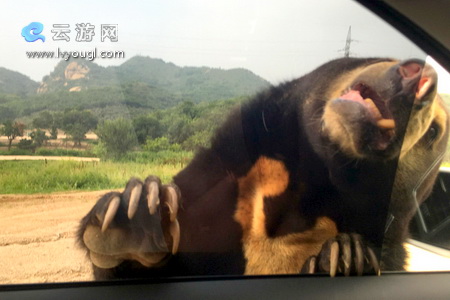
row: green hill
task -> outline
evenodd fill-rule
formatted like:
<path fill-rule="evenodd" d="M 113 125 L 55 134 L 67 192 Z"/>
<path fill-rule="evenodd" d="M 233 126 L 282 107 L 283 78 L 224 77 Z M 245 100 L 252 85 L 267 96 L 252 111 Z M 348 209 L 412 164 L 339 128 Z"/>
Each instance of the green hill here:
<path fill-rule="evenodd" d="M 263 88 L 268 86 L 268 82 L 260 77 L 245 69 L 224 70 L 205 67 L 180 67 L 162 60 L 139 56 L 135 56 L 119 66 L 104 68 L 92 62 L 80 59 L 72 59 L 68 61 L 62 61 L 57 65 L 52 73 L 44 78 L 39 89 L 39 93 L 46 93 L 60 91 L 81 91 L 93 88 L 120 86 L 130 84 L 135 84 L 156 90 L 162 90 L 181 100 L 196 102 L 224 99 L 253 94 Z"/>
<path fill-rule="evenodd" d="M 208 101 L 232 98 L 244 95 L 251 95 L 269 85 L 267 81 L 247 70 L 243 69 L 222 70 L 222 69 L 203 67 L 179 67 L 171 63 L 167 63 L 159 59 L 153 59 L 148 57 L 136 56 L 116 68 L 116 73 L 122 82 L 144 82 L 153 86 L 168 90 L 179 96 L 184 100 L 195 102 Z"/>
<path fill-rule="evenodd" d="M 0 94 L 8 94 L 17 95 L 21 97 L 36 93 L 36 89 L 38 88 L 39 84 L 28 77 L 18 72 L 12 71 L 2 67 L 0 67 Z"/>
<path fill-rule="evenodd" d="M 0 79 L 7 83 L 8 90 L 0 90 L 0 122 L 9 119 L 19 118 L 27 123 L 40 112 L 45 110 L 58 111 L 75 108 L 92 110 L 100 119 L 107 119 L 147 113 L 157 110 L 172 107 L 184 101 L 189 101 L 195 103 L 250 96 L 269 85 L 267 81 L 245 69 L 238 69 L 226 70 L 204 67 L 180 67 L 162 60 L 147 57 L 137 56 L 130 59 L 119 66 L 103 67 L 89 61 L 81 59 L 74 59 L 59 62 L 52 72 L 44 77 L 40 85 L 19 73 L 0 68 Z"/>

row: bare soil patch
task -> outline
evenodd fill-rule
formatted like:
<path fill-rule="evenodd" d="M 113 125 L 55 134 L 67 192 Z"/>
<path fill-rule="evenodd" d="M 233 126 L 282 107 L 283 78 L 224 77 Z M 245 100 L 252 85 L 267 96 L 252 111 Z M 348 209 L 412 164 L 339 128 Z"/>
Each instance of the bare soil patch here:
<path fill-rule="evenodd" d="M 95 192 L 72 192 L 30 195 L 0 195 L 0 284 L 21 283 L 63 282 L 92 280 L 91 273 L 91 267 L 84 253 L 76 244 L 76 232 L 79 220 L 89 211 L 96 201 L 105 191 L 97 191 Z"/>
<path fill-rule="evenodd" d="M 0 284 L 29 283 L 58 282 L 87 281 L 93 280 L 92 275 L 91 265 L 84 253 L 76 244 L 76 233 L 79 221 L 91 208 L 100 196 L 108 191 L 96 191 L 94 192 L 67 192 L 47 194 L 23 195 L 0 195 Z M 450 258 L 434 255 L 430 252 L 422 254 L 418 253 L 409 245 L 408 249 L 411 254 L 408 271 L 450 270 Z M 417 267 L 417 262 L 422 262 L 422 266 Z"/>

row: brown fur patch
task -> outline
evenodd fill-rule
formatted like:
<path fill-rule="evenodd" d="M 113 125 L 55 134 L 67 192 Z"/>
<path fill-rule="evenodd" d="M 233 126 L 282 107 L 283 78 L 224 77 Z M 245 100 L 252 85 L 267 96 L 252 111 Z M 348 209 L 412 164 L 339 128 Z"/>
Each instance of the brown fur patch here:
<path fill-rule="evenodd" d="M 437 143 L 436 144 L 445 136 L 445 134 L 448 130 L 448 112 L 442 99 L 438 96 L 439 104 L 437 109 L 436 110 L 435 122 L 440 125 L 440 133 L 437 139 Z"/>
<path fill-rule="evenodd" d="M 401 159 L 415 146 L 418 141 L 426 132 L 429 128 L 431 123 L 434 121 L 440 128 L 439 135 L 436 140 L 435 145 L 439 144 L 439 142 L 444 136 L 447 129 L 447 122 L 448 114 L 446 110 L 445 105 L 440 97 L 437 95 L 430 106 L 422 110 L 418 113 L 411 115 L 402 147 L 401 155 Z"/>
<path fill-rule="evenodd" d="M 351 155 L 356 158 L 361 158 L 363 157 L 358 151 L 355 145 L 356 143 L 353 135 L 351 130 L 346 128 L 346 123 L 343 117 L 339 114 L 335 112 L 327 106 L 326 106 L 324 111 L 323 118 L 326 129 L 330 138 L 334 143 L 339 144 L 342 150 L 346 153 Z"/>
<path fill-rule="evenodd" d="M 269 238 L 265 236 L 250 234 L 244 241 L 244 253 L 247 261 L 245 275 L 271 274 L 292 274 L 299 273 L 303 265 L 308 258 L 319 253 L 323 244 L 330 238 L 336 236 L 338 232 L 335 223 L 327 217 L 322 217 L 317 219 L 315 226 L 311 229 L 301 233 L 296 233 L 274 238 Z"/>
<path fill-rule="evenodd" d="M 319 218 L 313 228 L 300 233 L 294 233 L 279 237 L 271 238 L 267 236 L 264 209 L 264 198 L 281 195 L 287 188 L 289 180 L 289 174 L 282 162 L 262 156 L 255 164 L 245 177 L 238 179 L 239 191 L 238 203 L 235 218 L 241 225 L 243 229 L 244 254 L 247 261 L 245 273 L 249 275 L 262 274 L 279 274 L 298 273 L 308 257 L 318 254 L 324 242 L 338 233 L 335 223 L 326 217 Z"/>

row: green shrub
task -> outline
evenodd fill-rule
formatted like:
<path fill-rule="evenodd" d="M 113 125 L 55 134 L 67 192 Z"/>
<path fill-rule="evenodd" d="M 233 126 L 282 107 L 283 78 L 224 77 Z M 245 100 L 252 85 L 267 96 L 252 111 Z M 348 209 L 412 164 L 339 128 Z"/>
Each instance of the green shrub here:
<path fill-rule="evenodd" d="M 180 151 L 181 150 L 181 146 L 179 144 L 175 143 L 170 143 L 168 138 L 166 137 L 160 137 L 154 139 L 148 138 L 144 146 L 144 150 L 151 152 L 169 151 L 176 152 Z"/>
<path fill-rule="evenodd" d="M 73 149 L 54 149 L 40 148 L 36 150 L 36 155 L 45 156 L 64 156 L 85 157 L 95 157 L 95 154 L 94 154 L 90 151 L 77 150 Z"/>
<path fill-rule="evenodd" d="M 28 149 L 25 149 L 11 148 L 11 150 L 7 151 L 0 151 L 0 155 L 32 155 L 32 151 Z"/>
<path fill-rule="evenodd" d="M 134 132 L 134 128 L 130 120 L 119 118 L 118 119 L 105 121 L 99 124 L 95 132 L 99 136 L 101 146 L 97 150 L 100 155 L 104 158 L 111 158 L 116 160 L 119 159 L 132 149 L 137 145 L 137 140 L 136 136 Z"/>
<path fill-rule="evenodd" d="M 34 153 L 35 149 L 36 149 L 36 145 L 34 145 L 33 140 L 21 139 L 17 145 L 17 148 L 21 150 L 29 150 Z"/>

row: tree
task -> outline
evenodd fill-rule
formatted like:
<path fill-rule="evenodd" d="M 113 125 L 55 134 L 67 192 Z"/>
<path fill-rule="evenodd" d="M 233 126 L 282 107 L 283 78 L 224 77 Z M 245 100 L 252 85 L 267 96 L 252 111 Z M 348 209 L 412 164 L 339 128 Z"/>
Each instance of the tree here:
<path fill-rule="evenodd" d="M 34 119 L 33 120 L 32 124 L 34 128 L 39 129 L 45 129 L 49 131 L 51 135 L 50 138 L 52 139 L 56 139 L 57 137 L 57 128 L 56 119 L 57 119 L 55 115 L 47 111 L 43 111 Z"/>
<path fill-rule="evenodd" d="M 85 136 L 88 131 L 96 128 L 98 121 L 96 117 L 89 111 L 85 110 L 75 110 L 67 110 L 60 116 L 59 126 L 66 134 L 70 136 L 74 142 L 74 146 L 81 146 L 81 142 L 85 137 Z"/>
<path fill-rule="evenodd" d="M 42 113 L 41 111 L 37 117 L 33 119 L 32 124 L 34 128 L 39 129 L 46 129 L 50 128 L 53 123 L 53 116 L 50 112 L 46 111 L 43 111 Z"/>
<path fill-rule="evenodd" d="M 187 150 L 194 151 L 201 147 L 206 147 L 210 146 L 211 133 L 205 130 L 201 130 L 203 131 L 198 131 L 196 132 L 184 141 L 182 145 L 183 149 Z"/>
<path fill-rule="evenodd" d="M 8 120 L 3 123 L 3 127 L 1 130 L 1 134 L 7 136 L 8 140 L 8 152 L 11 148 L 12 142 L 15 138 L 19 136 L 23 136 L 24 132 L 25 125 L 23 123 L 19 122 L 14 122 L 10 120 Z"/>
<path fill-rule="evenodd" d="M 30 133 L 29 135 L 31 138 L 33 142 L 33 145 L 37 148 L 42 146 L 48 139 L 48 138 L 45 133 L 46 132 L 39 129 L 37 129 L 37 130 Z"/>
<path fill-rule="evenodd" d="M 181 113 L 182 113 L 191 119 L 196 119 L 194 118 L 198 117 L 199 112 L 198 112 L 197 108 L 193 102 L 189 101 L 183 101 L 179 106 Z"/>
<path fill-rule="evenodd" d="M 137 139 L 134 130 L 133 124 L 128 120 L 121 118 L 117 118 L 119 119 L 105 121 L 99 124 L 95 132 L 98 136 L 100 140 L 101 145 L 100 146 L 105 148 L 107 157 L 111 157 L 115 159 L 119 158 L 134 148 L 137 144 Z"/>
<path fill-rule="evenodd" d="M 132 120 L 133 124 L 137 138 L 139 144 L 145 144 L 147 139 L 150 138 L 154 139 L 162 136 L 163 130 L 161 122 L 154 116 L 140 116 Z"/>
<path fill-rule="evenodd" d="M 191 125 L 193 120 L 184 115 L 173 115 L 167 129 L 167 134 L 171 143 L 176 143 L 181 144 L 193 134 L 192 127 Z"/>
<path fill-rule="evenodd" d="M 7 106 L 7 104 L 5 105 L 0 105 L 0 122 L 3 121 L 5 121 L 11 118 L 15 118 L 17 115 L 15 111 L 11 108 Z M 0 104 L 2 99 L 0 97 Z"/>

